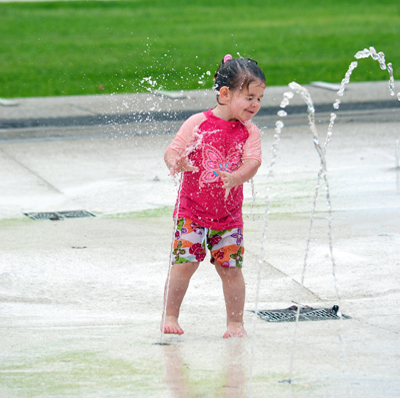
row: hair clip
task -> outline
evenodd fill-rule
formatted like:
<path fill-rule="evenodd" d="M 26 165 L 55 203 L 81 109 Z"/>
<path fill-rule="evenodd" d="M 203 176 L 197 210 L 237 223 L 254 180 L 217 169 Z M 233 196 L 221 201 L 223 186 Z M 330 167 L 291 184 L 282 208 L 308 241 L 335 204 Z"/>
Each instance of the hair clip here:
<path fill-rule="evenodd" d="M 232 56 L 230 54 L 226 54 L 228 55 L 225 55 L 224 59 L 224 63 L 232 59 Z"/>

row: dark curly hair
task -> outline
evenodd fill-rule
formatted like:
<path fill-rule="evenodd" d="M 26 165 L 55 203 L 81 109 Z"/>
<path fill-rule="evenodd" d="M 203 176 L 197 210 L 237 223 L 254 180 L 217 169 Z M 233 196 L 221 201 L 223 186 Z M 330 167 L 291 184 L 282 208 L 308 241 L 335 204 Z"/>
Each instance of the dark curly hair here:
<path fill-rule="evenodd" d="M 266 84 L 266 79 L 264 73 L 258 65 L 257 62 L 249 58 L 235 58 L 225 61 L 223 59 L 214 76 L 214 83 L 213 88 L 218 94 L 220 89 L 225 86 L 232 90 L 240 89 L 244 87 L 248 88 L 251 83 L 255 81 L 260 81 Z"/>

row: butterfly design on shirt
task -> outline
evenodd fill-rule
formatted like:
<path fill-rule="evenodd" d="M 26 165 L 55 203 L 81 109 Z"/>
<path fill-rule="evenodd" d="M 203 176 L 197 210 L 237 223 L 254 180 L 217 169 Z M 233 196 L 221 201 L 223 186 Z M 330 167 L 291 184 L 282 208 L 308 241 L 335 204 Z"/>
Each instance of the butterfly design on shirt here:
<path fill-rule="evenodd" d="M 220 151 L 207 144 L 203 147 L 203 166 L 205 170 L 202 173 L 200 177 L 200 186 L 202 186 L 206 183 L 212 183 L 218 180 L 220 171 L 232 172 L 238 169 L 240 165 L 241 161 L 241 152 L 239 151 L 231 153 L 225 158 Z"/>

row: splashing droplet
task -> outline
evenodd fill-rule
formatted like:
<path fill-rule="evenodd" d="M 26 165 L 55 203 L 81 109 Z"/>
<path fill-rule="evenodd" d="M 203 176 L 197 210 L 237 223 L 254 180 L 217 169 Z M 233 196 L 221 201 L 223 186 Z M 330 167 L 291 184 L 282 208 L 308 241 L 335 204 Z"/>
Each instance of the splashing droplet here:
<path fill-rule="evenodd" d="M 287 112 L 283 111 L 285 110 L 281 110 L 277 112 L 277 115 L 281 117 L 283 117 L 287 116 Z"/>
<path fill-rule="evenodd" d="M 289 106 L 289 101 L 286 97 L 281 101 L 280 106 L 281 108 L 285 108 L 288 104 Z"/>
<path fill-rule="evenodd" d="M 334 109 L 339 109 L 339 106 L 341 102 L 339 99 L 336 99 L 335 103 L 333 105 Z"/>
<path fill-rule="evenodd" d="M 395 95 L 394 88 L 394 83 L 393 68 L 392 63 L 388 63 L 387 65 L 387 69 L 389 73 L 390 76 L 389 81 L 389 87 L 390 93 L 393 97 Z"/>
<path fill-rule="evenodd" d="M 355 58 L 357 59 L 366 58 L 370 55 L 370 51 L 367 49 L 363 49 L 365 50 L 359 51 L 355 54 Z"/>

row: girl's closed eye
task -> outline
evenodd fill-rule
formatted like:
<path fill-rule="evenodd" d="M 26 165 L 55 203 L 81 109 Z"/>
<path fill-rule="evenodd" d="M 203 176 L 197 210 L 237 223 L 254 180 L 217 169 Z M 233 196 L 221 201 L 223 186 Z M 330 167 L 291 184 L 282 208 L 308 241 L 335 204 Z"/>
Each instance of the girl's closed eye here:
<path fill-rule="evenodd" d="M 254 96 L 250 96 L 247 98 L 249 101 L 253 101 L 254 100 Z M 258 100 L 256 101 L 260 102 L 261 102 L 261 101 L 263 97 L 261 97 L 256 99 Z"/>

